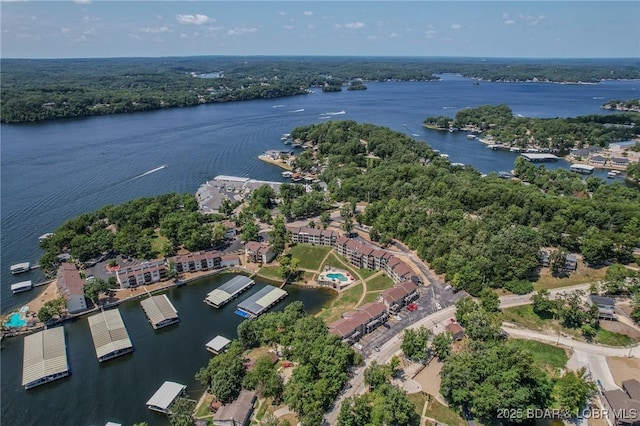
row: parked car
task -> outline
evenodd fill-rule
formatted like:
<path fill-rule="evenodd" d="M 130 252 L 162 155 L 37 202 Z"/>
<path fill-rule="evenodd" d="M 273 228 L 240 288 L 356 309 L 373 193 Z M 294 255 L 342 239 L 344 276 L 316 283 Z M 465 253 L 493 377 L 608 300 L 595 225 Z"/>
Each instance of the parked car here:
<path fill-rule="evenodd" d="M 377 352 L 380 352 L 380 350 L 379 346 L 375 345 L 374 347 L 373 345 L 373 349 Z"/>
<path fill-rule="evenodd" d="M 444 287 L 444 290 L 447 291 L 451 289 L 453 287 L 450 285 L 448 285 Z"/>
<path fill-rule="evenodd" d="M 384 327 L 388 329 L 392 328 L 391 327 L 388 323 L 384 323 L 382 324 L 383 326 Z"/>
<path fill-rule="evenodd" d="M 438 311 L 442 309 L 442 306 L 438 303 L 436 303 L 436 310 L 438 310 Z"/>
<path fill-rule="evenodd" d="M 355 343 L 354 346 L 356 349 L 361 350 L 363 349 L 363 346 L 361 344 L 357 343 Z"/>

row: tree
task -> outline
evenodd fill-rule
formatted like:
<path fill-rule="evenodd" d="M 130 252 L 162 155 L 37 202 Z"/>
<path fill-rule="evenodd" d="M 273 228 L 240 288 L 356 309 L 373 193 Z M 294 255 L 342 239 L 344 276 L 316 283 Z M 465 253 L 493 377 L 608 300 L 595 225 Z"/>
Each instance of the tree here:
<path fill-rule="evenodd" d="M 284 387 L 282 379 L 277 372 L 274 364 L 269 356 L 263 355 L 257 359 L 251 371 L 247 372 L 242 386 L 247 389 L 254 390 L 262 397 L 273 398 L 276 402 L 281 399 Z"/>
<path fill-rule="evenodd" d="M 320 215 L 320 222 L 323 229 L 326 229 L 330 223 L 331 221 L 330 215 L 329 212 L 323 211 Z"/>
<path fill-rule="evenodd" d="M 489 288 L 482 289 L 480 296 L 480 303 L 482 308 L 485 312 L 490 313 L 500 312 L 499 306 L 500 304 L 499 298 L 496 292 Z"/>
<path fill-rule="evenodd" d="M 251 241 L 257 241 L 259 232 L 259 228 L 258 227 L 253 220 L 244 223 L 242 230 L 242 240 L 246 242 Z"/>
<path fill-rule="evenodd" d="M 353 220 L 350 216 L 343 219 L 343 223 L 342 227 L 343 229 L 346 233 L 350 233 L 353 229 L 354 225 L 353 224 Z"/>
<path fill-rule="evenodd" d="M 449 355 L 451 351 L 452 339 L 451 333 L 446 332 L 436 335 L 433 339 L 432 344 L 432 348 L 434 352 L 440 361 L 446 360 Z"/>
<path fill-rule="evenodd" d="M 566 262 L 567 253 L 560 249 L 552 250 L 549 256 L 549 266 L 553 274 L 558 275 L 564 270 L 564 266 Z"/>
<path fill-rule="evenodd" d="M 171 406 L 171 413 L 169 417 L 170 422 L 172 426 L 195 426 L 195 420 L 193 417 L 193 411 L 195 407 L 195 402 L 183 397 L 178 397 Z"/>
<path fill-rule="evenodd" d="M 407 328 L 403 331 L 402 338 L 401 348 L 406 357 L 413 360 L 426 360 L 427 356 L 427 344 L 430 333 L 428 329 L 424 327 L 421 327 L 415 330 Z"/>
<path fill-rule="evenodd" d="M 284 251 L 285 246 L 287 242 L 287 231 L 285 225 L 284 217 L 280 215 L 273 218 L 272 229 L 269 233 L 271 247 L 275 255 L 278 256 Z"/>
<path fill-rule="evenodd" d="M 300 260 L 291 256 L 290 254 L 286 254 L 288 255 L 283 255 L 278 258 L 279 266 L 278 271 L 280 276 L 286 279 L 292 274 L 297 271 L 298 266 L 300 262 Z"/>
<path fill-rule="evenodd" d="M 374 360 L 370 366 L 365 369 L 364 374 L 364 383 L 369 386 L 371 390 L 374 390 L 380 386 L 388 382 L 389 378 L 392 374 L 392 369 L 389 365 L 379 364 Z"/>
<path fill-rule="evenodd" d="M 575 372 L 568 371 L 560 378 L 556 380 L 553 393 L 556 404 L 560 409 L 570 412 L 573 416 L 577 416 L 580 411 L 584 408 L 591 397 L 597 390 L 596 384 L 586 378 L 586 370 L 582 368 Z"/>

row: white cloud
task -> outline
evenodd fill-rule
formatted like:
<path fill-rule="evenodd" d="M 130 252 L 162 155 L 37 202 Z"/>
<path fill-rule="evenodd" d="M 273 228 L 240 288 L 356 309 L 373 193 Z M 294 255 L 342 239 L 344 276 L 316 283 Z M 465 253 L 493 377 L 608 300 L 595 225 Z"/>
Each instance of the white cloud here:
<path fill-rule="evenodd" d="M 515 23 L 516 22 L 512 19 L 508 19 L 504 21 L 504 24 L 507 25 L 514 25 Z"/>
<path fill-rule="evenodd" d="M 82 17 L 83 21 L 88 22 L 98 22 L 102 20 L 101 18 L 96 17 L 92 15 L 87 15 Z"/>
<path fill-rule="evenodd" d="M 74 0 L 74 3 L 79 4 L 90 4 L 91 2 L 91 0 Z"/>
<path fill-rule="evenodd" d="M 377 36 L 373 35 L 370 35 L 366 37 L 368 38 L 366 39 L 371 40 L 377 40 Z"/>
<path fill-rule="evenodd" d="M 292 25 L 287 25 L 283 27 L 283 29 L 288 30 L 292 30 L 296 27 Z"/>
<path fill-rule="evenodd" d="M 306 16 L 313 16 L 314 12 L 312 11 L 305 11 L 302 13 Z"/>
<path fill-rule="evenodd" d="M 277 11 L 276 14 L 280 16 L 285 16 L 287 15 L 285 11 Z"/>
<path fill-rule="evenodd" d="M 165 25 L 163 26 L 158 26 L 142 27 L 139 31 L 143 33 L 152 34 L 169 32 L 173 31 L 167 26 Z"/>
<path fill-rule="evenodd" d="M 176 19 L 179 24 L 190 25 L 201 25 L 214 20 L 206 15 L 200 14 L 193 15 L 189 14 L 190 15 L 185 15 L 177 14 Z"/>
<path fill-rule="evenodd" d="M 364 27 L 366 25 L 362 22 L 353 22 L 349 23 L 343 24 L 338 24 L 334 25 L 334 28 L 339 29 L 345 28 L 350 29 L 359 29 Z"/>
<path fill-rule="evenodd" d="M 392 33 L 391 33 L 387 36 L 390 38 L 394 38 L 398 37 L 398 34 L 394 32 Z"/>
<path fill-rule="evenodd" d="M 425 37 L 428 38 L 434 38 L 436 35 L 437 33 L 438 32 L 432 29 L 427 31 L 426 30 Z"/>
<path fill-rule="evenodd" d="M 462 28 L 463 26 L 460 24 L 452 24 L 450 28 L 453 30 L 457 30 Z"/>
<path fill-rule="evenodd" d="M 63 26 L 60 30 L 61 33 L 65 35 L 69 33 L 71 31 L 70 28 L 64 27 Z"/>
<path fill-rule="evenodd" d="M 257 32 L 258 30 L 257 28 L 253 27 L 249 28 L 243 27 L 239 28 L 236 28 L 228 30 L 226 34 L 230 36 L 240 35 Z"/>

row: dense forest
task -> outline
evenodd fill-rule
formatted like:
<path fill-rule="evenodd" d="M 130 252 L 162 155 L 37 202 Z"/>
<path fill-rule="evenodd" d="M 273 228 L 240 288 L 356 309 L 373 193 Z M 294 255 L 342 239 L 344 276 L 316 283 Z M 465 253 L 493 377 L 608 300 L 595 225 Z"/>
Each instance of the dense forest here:
<path fill-rule="evenodd" d="M 605 79 L 629 79 L 640 78 L 640 68 L 631 60 L 587 61 L 583 60 L 539 61 L 533 64 L 523 60 L 431 58 L 379 58 L 259 57 L 176 57 L 170 58 L 56 59 L 1 59 L 0 83 L 2 90 L 0 120 L 4 123 L 12 123 L 122 113 L 156 109 L 191 106 L 208 103 L 272 98 L 305 94 L 311 87 L 321 87 L 327 91 L 336 91 L 345 86 L 361 90 L 367 86 L 357 84 L 349 86 L 352 82 L 399 80 L 437 80 L 440 73 L 458 73 L 471 78 L 496 81 L 596 82 Z"/>
<path fill-rule="evenodd" d="M 481 131 L 487 136 L 492 137 L 495 142 L 521 147 L 532 146 L 551 149 L 566 150 L 573 147 L 585 145 L 606 147 L 611 143 L 631 139 L 640 133 L 640 113 L 630 112 L 616 114 L 580 116 L 573 118 L 531 118 L 515 116 L 510 108 L 505 105 L 486 105 L 475 108 L 465 109 L 457 112 L 454 119 L 444 116 L 427 117 L 424 121 L 425 125 L 445 129 L 452 127 L 462 128 L 468 126 Z"/>
<path fill-rule="evenodd" d="M 504 180 L 493 174 L 483 177 L 473 168 L 453 165 L 433 152 L 427 145 L 385 128 L 351 121 L 335 122 L 299 127 L 293 130 L 292 136 L 317 146 L 318 162 L 328 164 L 322 176 L 337 201 L 369 201 L 368 206 L 356 219 L 361 223 L 371 226 L 370 237 L 384 244 L 394 237 L 405 242 L 438 273 L 446 273 L 447 280 L 476 296 L 487 285 L 525 293 L 531 290 L 530 280 L 536 278 L 541 247 L 554 247 L 560 251 L 582 253 L 585 262 L 594 265 L 613 260 L 625 263 L 633 261 L 632 251 L 640 242 L 640 191 L 617 183 L 607 185 L 600 178 L 590 177 L 583 181 L 580 176 L 565 170 L 548 170 L 544 166 L 536 167 L 522 160 L 517 162 L 515 170 L 520 180 Z"/>

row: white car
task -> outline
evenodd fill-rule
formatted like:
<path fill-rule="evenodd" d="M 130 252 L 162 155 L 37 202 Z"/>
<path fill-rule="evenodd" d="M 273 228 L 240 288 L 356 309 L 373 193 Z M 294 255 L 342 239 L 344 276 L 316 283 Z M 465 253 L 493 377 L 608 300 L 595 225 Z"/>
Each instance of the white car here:
<path fill-rule="evenodd" d="M 363 346 L 361 344 L 357 343 L 355 343 L 354 346 L 356 349 L 361 350 L 363 349 Z"/>
<path fill-rule="evenodd" d="M 444 287 L 444 290 L 447 291 L 451 289 L 453 287 L 450 285 L 448 285 Z"/>
<path fill-rule="evenodd" d="M 438 303 L 436 303 L 436 308 L 438 311 L 442 309 L 441 305 Z"/>

